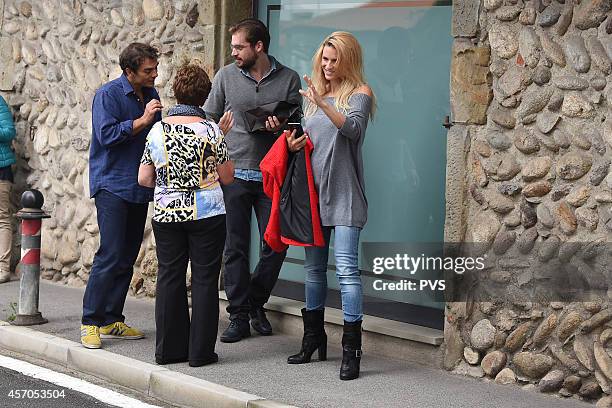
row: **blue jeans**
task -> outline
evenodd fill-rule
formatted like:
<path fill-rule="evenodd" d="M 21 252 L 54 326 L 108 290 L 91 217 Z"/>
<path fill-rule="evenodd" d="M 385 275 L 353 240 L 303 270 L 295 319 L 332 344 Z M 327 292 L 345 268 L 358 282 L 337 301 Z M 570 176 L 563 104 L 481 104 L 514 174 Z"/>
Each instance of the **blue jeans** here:
<path fill-rule="evenodd" d="M 327 266 L 329 251 L 329 242 L 332 228 L 335 230 L 335 243 L 334 247 L 336 268 L 336 275 L 339 281 L 344 319 L 347 322 L 361 321 L 363 317 L 362 311 L 363 297 L 362 286 L 358 264 L 358 248 L 361 229 L 357 227 L 337 226 L 333 227 L 323 227 L 326 247 L 305 247 L 305 269 L 307 274 L 305 283 L 306 303 L 306 310 L 323 310 L 325 305 L 327 290 Z"/>
<path fill-rule="evenodd" d="M 148 203 L 130 203 L 104 189 L 95 194 L 95 203 L 100 236 L 100 246 L 95 255 L 83 300 L 83 308 L 82 323 L 86 325 L 104 326 L 119 321 L 124 321 L 123 308 L 133 273 L 133 266 L 138 254 L 142 242 L 148 207 Z"/>

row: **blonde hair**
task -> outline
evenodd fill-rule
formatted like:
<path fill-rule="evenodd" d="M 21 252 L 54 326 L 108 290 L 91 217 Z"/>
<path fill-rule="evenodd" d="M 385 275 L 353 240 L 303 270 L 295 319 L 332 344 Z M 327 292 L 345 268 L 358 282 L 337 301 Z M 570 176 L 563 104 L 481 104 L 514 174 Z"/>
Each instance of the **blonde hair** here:
<path fill-rule="evenodd" d="M 341 31 L 336 31 L 325 38 L 313 56 L 313 70 L 311 78 L 316 91 L 321 95 L 326 94 L 329 90 L 329 81 L 325 79 L 322 68 L 322 58 L 324 47 L 329 46 L 335 49 L 337 53 L 337 66 L 336 71 L 342 79 L 341 84 L 337 92 L 334 105 L 337 110 L 345 113 L 350 109 L 349 99 L 359 87 L 366 85 L 363 67 L 362 49 L 359 43 L 352 33 Z M 306 100 L 305 115 L 310 117 L 317 109 L 317 105 Z M 375 95 L 373 95 L 372 109 L 370 113 L 370 118 L 372 118 L 376 109 Z"/>

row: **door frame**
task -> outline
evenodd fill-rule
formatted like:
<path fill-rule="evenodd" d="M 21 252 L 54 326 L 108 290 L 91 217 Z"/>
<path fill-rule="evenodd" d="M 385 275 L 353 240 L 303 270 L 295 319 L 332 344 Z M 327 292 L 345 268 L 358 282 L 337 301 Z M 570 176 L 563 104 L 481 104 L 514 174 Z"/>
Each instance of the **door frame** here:
<path fill-rule="evenodd" d="M 444 322 L 445 308 L 441 309 L 376 298 L 364 295 L 364 314 L 421 326 L 442 330 L 444 329 Z M 271 295 L 305 302 L 304 284 L 279 278 L 273 290 Z M 267 4 L 265 16 L 260 16 L 259 10 L 265 3 L 277 2 L 281 0 L 253 0 L 252 16 L 261 20 L 269 28 L 270 16 L 271 11 L 281 11 L 281 4 Z M 341 298 L 339 290 L 328 288 L 327 295 L 326 307 L 341 309 Z M 291 257 L 287 257 L 284 262 L 303 266 L 304 261 Z M 436 1 L 436 6 L 451 6 L 451 0 Z M 382 276 L 360 269 L 361 275 L 381 277 Z M 385 279 L 398 281 L 404 278 L 384 274 Z M 328 265 L 328 271 L 335 271 L 335 265 Z M 261 253 L 261 242 L 257 251 Z"/>

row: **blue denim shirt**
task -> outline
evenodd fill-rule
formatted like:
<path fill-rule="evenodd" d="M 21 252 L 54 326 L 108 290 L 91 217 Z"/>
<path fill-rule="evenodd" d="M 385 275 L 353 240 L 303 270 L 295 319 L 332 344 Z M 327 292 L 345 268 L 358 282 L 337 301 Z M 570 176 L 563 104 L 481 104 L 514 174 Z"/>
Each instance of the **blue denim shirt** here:
<path fill-rule="evenodd" d="M 247 181 L 250 181 L 263 182 L 263 179 L 262 172 L 257 170 L 251 169 L 235 169 L 234 177 L 237 178 Z"/>
<path fill-rule="evenodd" d="M 161 113 L 157 113 L 154 121 L 148 126 L 136 135 L 132 135 L 133 121 L 144 115 L 144 107 L 151 99 L 160 99 L 157 91 L 153 88 L 143 88 L 144 105 L 138 98 L 125 75 L 107 83 L 97 90 L 93 100 L 92 113 L 92 139 L 90 147 L 89 174 L 91 198 L 100 190 L 106 190 L 129 202 L 138 203 L 145 203 L 151 201 L 153 197 L 153 189 L 140 186 L 137 181 L 138 171 L 145 144 L 147 134 L 154 123 L 161 120 Z"/>

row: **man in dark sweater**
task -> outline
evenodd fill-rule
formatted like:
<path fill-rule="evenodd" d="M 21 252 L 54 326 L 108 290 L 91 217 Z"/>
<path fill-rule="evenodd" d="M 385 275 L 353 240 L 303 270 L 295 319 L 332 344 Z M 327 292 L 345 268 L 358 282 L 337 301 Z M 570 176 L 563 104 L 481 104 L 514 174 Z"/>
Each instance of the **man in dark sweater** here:
<path fill-rule="evenodd" d="M 274 142 L 284 124 L 274 116 L 268 117 L 266 124 L 267 132 L 251 133 L 245 119 L 244 112 L 268 103 L 286 101 L 301 106 L 300 79 L 296 72 L 282 65 L 267 53 L 270 40 L 269 32 L 261 21 L 254 19 L 245 19 L 230 28 L 232 53 L 236 62 L 222 68 L 214 77 L 212 89 L 204 107 L 208 116 L 217 122 L 226 111 L 233 112 L 235 124 L 226 136 L 229 154 L 235 165 L 235 183 L 223 187 L 226 210 L 227 239 L 226 244 L 224 282 L 229 304 L 227 308 L 231 323 L 221 336 L 221 342 L 236 342 L 250 335 L 249 320 L 256 331 L 263 335 L 271 335 L 272 329 L 263 309 L 277 280 L 286 252 L 275 253 L 264 241 L 259 261 L 251 277 L 249 268 L 250 224 L 253 208 L 256 215 L 261 237 L 267 228 L 272 202 L 263 192 L 262 177 L 259 164 Z M 301 114 L 301 107 L 290 120 L 299 121 Z"/>

